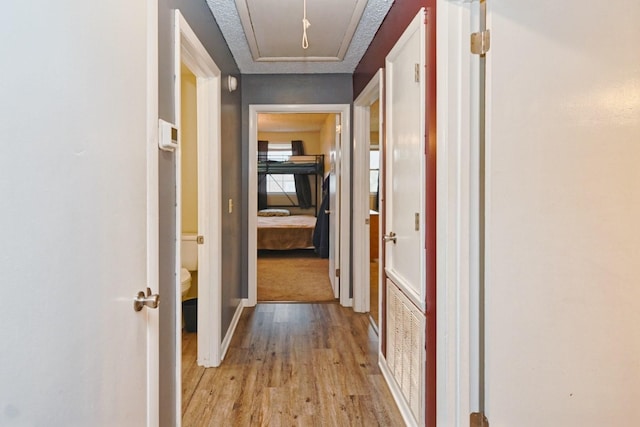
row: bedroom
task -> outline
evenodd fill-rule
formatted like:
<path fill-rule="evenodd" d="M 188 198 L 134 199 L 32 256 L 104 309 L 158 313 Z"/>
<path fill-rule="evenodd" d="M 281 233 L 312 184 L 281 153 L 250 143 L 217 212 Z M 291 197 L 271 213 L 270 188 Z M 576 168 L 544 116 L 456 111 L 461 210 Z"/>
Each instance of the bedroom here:
<path fill-rule="evenodd" d="M 329 279 L 328 208 L 328 189 L 324 179 L 329 175 L 332 146 L 335 139 L 335 115 L 327 113 L 259 113 L 258 118 L 258 174 L 257 263 L 258 301 L 296 301 L 301 302 L 334 300 L 334 296 Z"/>

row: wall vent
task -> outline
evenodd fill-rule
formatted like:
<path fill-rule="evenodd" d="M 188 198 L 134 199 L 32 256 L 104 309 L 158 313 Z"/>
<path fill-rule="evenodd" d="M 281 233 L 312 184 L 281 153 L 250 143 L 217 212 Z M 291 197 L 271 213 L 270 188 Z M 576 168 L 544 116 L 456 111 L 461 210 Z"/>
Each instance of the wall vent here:
<path fill-rule="evenodd" d="M 387 364 L 391 373 L 399 387 L 405 400 L 417 422 L 423 420 L 424 402 L 423 386 L 425 379 L 425 362 L 426 358 L 425 345 L 426 321 L 425 315 L 409 300 L 391 280 L 387 279 Z"/>

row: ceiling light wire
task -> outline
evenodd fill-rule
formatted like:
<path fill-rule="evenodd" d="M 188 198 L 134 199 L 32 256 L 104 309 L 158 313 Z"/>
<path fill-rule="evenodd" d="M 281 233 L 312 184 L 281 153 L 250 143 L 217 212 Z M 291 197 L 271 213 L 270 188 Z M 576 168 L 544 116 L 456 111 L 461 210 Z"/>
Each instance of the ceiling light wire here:
<path fill-rule="evenodd" d="M 303 26 L 302 49 L 307 49 L 309 46 L 307 35 L 307 28 L 309 28 L 311 24 L 310 23 L 306 16 L 306 0 L 303 0 L 303 18 L 302 22 Z"/>

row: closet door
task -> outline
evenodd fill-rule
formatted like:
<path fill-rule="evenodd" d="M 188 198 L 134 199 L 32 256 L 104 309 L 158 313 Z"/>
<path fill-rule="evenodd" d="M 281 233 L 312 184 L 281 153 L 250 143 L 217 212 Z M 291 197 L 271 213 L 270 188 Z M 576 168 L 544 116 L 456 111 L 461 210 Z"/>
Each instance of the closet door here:
<path fill-rule="evenodd" d="M 558 426 L 573 427 L 638 425 L 638 403 L 640 399 L 640 212 L 640 141 L 640 56 L 634 41 L 640 40 L 640 3 L 633 1 L 596 2 L 541 0 L 531 3 L 502 0 L 487 0 L 491 47 L 487 54 L 486 271 L 486 355 L 486 413 L 490 426 Z"/>
<path fill-rule="evenodd" d="M 424 425 L 425 414 L 426 302 L 425 199 L 426 195 L 425 162 L 425 53 L 426 35 L 425 12 L 423 8 L 414 19 L 386 58 L 385 102 L 386 110 L 386 136 L 384 202 L 385 223 L 384 228 L 385 251 L 384 270 L 387 277 L 386 284 L 386 364 L 391 376 L 391 388 L 396 388 L 399 406 L 412 416 L 417 424 Z"/>

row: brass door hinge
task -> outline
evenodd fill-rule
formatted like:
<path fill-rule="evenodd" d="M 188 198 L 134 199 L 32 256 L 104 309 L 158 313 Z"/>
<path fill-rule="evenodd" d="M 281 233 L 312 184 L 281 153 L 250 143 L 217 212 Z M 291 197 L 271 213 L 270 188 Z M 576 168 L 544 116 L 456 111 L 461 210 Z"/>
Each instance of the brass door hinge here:
<path fill-rule="evenodd" d="M 204 244 L 204 236 L 200 235 L 198 235 L 196 239 L 198 245 L 200 245 Z"/>
<path fill-rule="evenodd" d="M 485 55 L 489 51 L 490 47 L 490 30 L 486 30 L 484 31 L 476 32 L 471 34 L 471 53 L 478 55 Z"/>
<path fill-rule="evenodd" d="M 336 270 L 336 274 L 335 274 L 338 279 L 340 276 L 340 268 L 337 268 Z"/>
<path fill-rule="evenodd" d="M 416 63 L 414 69 L 414 80 L 416 83 L 420 82 L 420 64 Z"/>
<path fill-rule="evenodd" d="M 489 427 L 489 423 L 484 413 L 480 412 L 475 412 L 470 414 L 470 427 Z"/>

